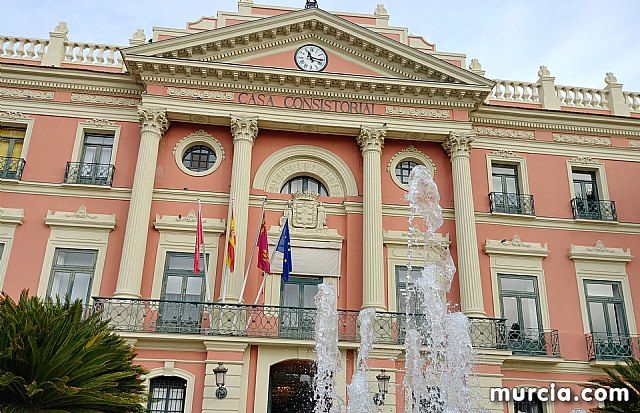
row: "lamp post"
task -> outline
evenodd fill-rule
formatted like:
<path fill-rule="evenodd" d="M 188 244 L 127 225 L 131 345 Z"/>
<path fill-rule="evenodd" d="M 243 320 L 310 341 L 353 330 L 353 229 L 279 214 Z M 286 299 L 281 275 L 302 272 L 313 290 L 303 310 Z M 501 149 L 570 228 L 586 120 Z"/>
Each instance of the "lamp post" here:
<path fill-rule="evenodd" d="M 376 378 L 378 382 L 378 393 L 374 397 L 373 402 L 374 400 L 375 405 L 380 406 L 384 405 L 386 395 L 388 392 L 388 388 L 389 382 L 391 377 L 386 373 L 386 370 L 382 369 L 380 374 L 377 375 Z"/>
<path fill-rule="evenodd" d="M 223 364 L 222 362 L 219 362 L 217 367 L 213 369 L 214 375 L 215 373 L 216 385 L 219 387 L 216 391 L 216 397 L 219 399 L 223 399 L 227 397 L 228 392 L 225 386 L 225 377 L 228 370 Z"/>

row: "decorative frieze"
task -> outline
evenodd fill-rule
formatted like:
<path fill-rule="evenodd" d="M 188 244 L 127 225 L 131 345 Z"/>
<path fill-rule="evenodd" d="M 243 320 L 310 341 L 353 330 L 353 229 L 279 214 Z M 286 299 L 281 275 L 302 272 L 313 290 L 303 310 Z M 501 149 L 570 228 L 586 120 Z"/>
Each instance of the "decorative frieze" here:
<path fill-rule="evenodd" d="M 230 92 L 207 90 L 194 89 L 184 88 L 168 87 L 166 93 L 167 96 L 191 98 L 194 99 L 198 99 L 214 101 L 220 101 L 233 102 L 235 99 L 235 92 Z"/>
<path fill-rule="evenodd" d="M 140 104 L 140 100 L 129 98 L 112 96 L 100 95 L 95 95 L 72 93 L 71 97 L 71 101 L 77 103 L 85 103 L 101 105 L 118 106 L 131 107 L 135 107 Z"/>
<path fill-rule="evenodd" d="M 523 158 L 519 155 L 511 151 L 505 150 L 500 150 L 496 151 L 493 151 L 491 155 L 497 158 L 508 159 L 519 159 Z"/>
<path fill-rule="evenodd" d="M 53 100 L 55 96 L 55 93 L 51 91 L 45 91 L 24 89 L 12 88 L 8 88 L 0 87 L 0 97 L 11 98 L 29 99 L 38 100 Z"/>
<path fill-rule="evenodd" d="M 416 108 L 410 107 L 390 106 L 386 106 L 385 111 L 385 115 L 400 116 L 413 117 L 417 118 L 446 119 L 452 119 L 452 111 L 448 110 L 428 108 Z"/>
<path fill-rule="evenodd" d="M 531 140 L 535 140 L 535 135 L 534 131 L 521 130 L 515 129 L 498 128 L 481 126 L 477 126 L 473 128 L 473 129 L 476 134 L 482 136 L 486 136 L 495 137 L 516 139 Z"/>
<path fill-rule="evenodd" d="M 585 157 L 581 156 L 579 157 L 575 157 L 571 159 L 572 162 L 587 165 L 600 165 L 601 163 L 600 161 L 590 157 Z"/>
<path fill-rule="evenodd" d="M 8 111 L 0 111 L 0 118 L 7 119 L 12 119 L 16 120 L 23 119 L 32 119 L 31 117 L 25 114 L 20 112 Z"/>
<path fill-rule="evenodd" d="M 48 211 L 45 220 L 45 224 L 52 227 L 74 227 L 99 229 L 114 230 L 116 223 L 116 219 L 115 214 L 92 214 L 88 213 L 87 208 L 83 205 L 76 211 L 72 212 Z"/>
<path fill-rule="evenodd" d="M 488 255 L 496 255 L 500 254 L 505 255 L 528 256 L 536 256 L 543 257 L 548 256 L 549 251 L 546 242 L 545 244 L 528 242 L 523 242 L 519 235 L 515 234 L 511 240 L 504 239 L 502 240 L 496 240 L 486 239 L 484 250 Z"/>
<path fill-rule="evenodd" d="M 628 142 L 629 147 L 632 148 L 636 149 L 640 149 L 640 139 L 629 139 Z"/>
<path fill-rule="evenodd" d="M 554 142 L 569 143 L 574 144 L 587 145 L 608 146 L 612 145 L 610 138 L 597 136 L 580 135 L 557 133 L 553 133 L 552 137 Z"/>
<path fill-rule="evenodd" d="M 117 123 L 107 119 L 95 118 L 90 120 L 82 122 L 84 124 L 100 126 L 117 126 Z"/>
<path fill-rule="evenodd" d="M 633 258 L 630 249 L 616 248 L 610 248 L 605 246 L 602 240 L 598 240 L 595 244 L 595 246 L 586 246 L 570 245 L 569 258 L 573 260 L 587 260 L 628 262 Z"/>
<path fill-rule="evenodd" d="M 330 196 L 335 197 L 341 197 L 345 196 L 344 190 L 337 174 L 326 166 L 318 161 L 309 159 L 310 160 L 294 160 L 281 164 L 275 172 L 271 174 L 265 188 L 266 192 L 279 193 L 284 183 L 291 177 L 301 173 L 310 174 L 317 177 L 326 185 Z"/>

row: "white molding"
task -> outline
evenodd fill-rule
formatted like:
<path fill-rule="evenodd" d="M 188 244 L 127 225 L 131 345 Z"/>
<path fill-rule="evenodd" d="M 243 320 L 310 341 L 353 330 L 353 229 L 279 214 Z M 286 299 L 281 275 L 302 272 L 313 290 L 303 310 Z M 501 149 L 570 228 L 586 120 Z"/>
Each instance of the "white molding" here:
<path fill-rule="evenodd" d="M 94 119 L 83 121 L 79 121 L 77 126 L 73 149 L 70 160 L 72 162 L 80 162 L 82 154 L 84 139 L 86 133 L 113 134 L 114 142 L 111 155 L 110 164 L 115 165 L 121 129 L 121 126 L 109 120 L 100 118 L 92 118 Z"/>
<path fill-rule="evenodd" d="M 0 256 L 0 290 L 2 290 L 13 244 L 15 232 L 16 228 L 24 222 L 24 209 L 4 208 L 0 207 L 0 243 L 4 244 L 4 247 Z"/>
<path fill-rule="evenodd" d="M 630 249 L 614 248 L 606 247 L 602 241 L 599 239 L 593 247 L 571 245 L 568 257 L 573 260 L 586 260 L 607 261 L 611 261 L 625 263 L 631 261 L 633 257 L 631 254 Z"/>
<path fill-rule="evenodd" d="M 396 166 L 401 162 L 406 161 L 412 161 L 424 166 L 428 169 L 432 176 L 434 176 L 436 172 L 436 167 L 433 161 L 427 156 L 412 145 L 410 145 L 405 149 L 396 153 L 390 160 L 387 166 L 387 170 L 390 174 L 393 181 L 397 186 L 406 191 L 409 189 L 408 185 L 401 182 L 396 175 L 395 170 Z"/>
<path fill-rule="evenodd" d="M 525 195 L 531 195 L 529 186 L 528 173 L 525 158 L 511 151 L 503 150 L 498 150 L 486 154 L 489 192 L 494 192 L 492 174 L 492 167 L 493 163 L 497 163 L 516 166 L 517 168 L 519 188 L 520 194 Z"/>
<path fill-rule="evenodd" d="M 90 228 L 112 230 L 115 228 L 116 222 L 115 214 L 108 215 L 104 214 L 89 214 L 85 206 L 80 206 L 77 212 L 67 212 L 53 211 L 49 210 L 45 219 L 45 224 L 51 227 L 69 227 Z"/>
<path fill-rule="evenodd" d="M 216 171 L 220 166 L 226 155 L 223 147 L 220 141 L 202 129 L 200 129 L 186 136 L 179 141 L 173 149 L 173 154 L 178 168 L 184 173 L 191 176 L 200 177 L 208 175 Z M 198 144 L 207 146 L 213 150 L 216 156 L 216 161 L 212 167 L 205 171 L 197 172 L 189 170 L 182 162 L 182 158 L 186 150 L 191 147 Z"/>
<path fill-rule="evenodd" d="M 342 198 L 349 196 L 358 196 L 358 190 L 356 181 L 351 171 L 344 161 L 332 152 L 318 147 L 307 145 L 296 145 L 279 150 L 268 157 L 260 166 L 254 177 L 253 188 L 273 193 L 279 193 L 282 186 L 290 179 L 300 175 L 308 175 L 318 179 L 324 184 L 328 191 L 330 197 Z"/>
<path fill-rule="evenodd" d="M 185 394 L 184 409 L 184 413 L 193 413 L 193 399 L 195 388 L 195 383 L 196 379 L 195 375 L 188 371 L 175 367 L 175 361 L 165 360 L 164 366 L 162 367 L 151 369 L 148 374 L 143 377 L 144 381 L 144 385 L 149 392 L 150 388 L 150 382 L 153 378 L 166 376 L 173 377 L 178 377 L 184 379 L 186 382 L 187 386 Z"/>
<path fill-rule="evenodd" d="M 26 160 L 27 158 L 29 144 L 30 142 L 34 124 L 34 119 L 28 115 L 20 112 L 4 112 L 0 112 L 0 125 L 4 126 L 24 128 L 25 130 L 25 135 L 23 139 L 23 143 L 20 157 Z"/>
<path fill-rule="evenodd" d="M 566 161 L 571 199 L 575 199 L 575 194 L 572 175 L 573 169 L 591 171 L 596 173 L 596 178 L 600 201 L 601 200 L 611 201 L 609 193 L 606 176 L 604 163 L 601 162 L 589 157 L 582 157 L 578 156 Z"/>

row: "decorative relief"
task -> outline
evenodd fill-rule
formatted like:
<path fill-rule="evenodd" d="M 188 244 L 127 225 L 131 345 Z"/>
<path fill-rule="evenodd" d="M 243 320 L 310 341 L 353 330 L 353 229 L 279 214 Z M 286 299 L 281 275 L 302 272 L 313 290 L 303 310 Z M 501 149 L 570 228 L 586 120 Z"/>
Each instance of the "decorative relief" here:
<path fill-rule="evenodd" d="M 602 240 L 598 240 L 593 248 L 587 248 L 586 250 L 590 252 L 611 253 L 616 252 L 612 249 L 608 248 L 605 247 L 603 242 Z"/>
<path fill-rule="evenodd" d="M 522 242 L 522 241 L 519 235 L 515 234 L 511 241 L 509 242 L 507 241 L 509 244 L 515 247 L 527 248 L 531 247 L 531 244 Z"/>
<path fill-rule="evenodd" d="M 116 223 L 116 219 L 115 214 L 92 214 L 88 213 L 87 209 L 84 205 L 79 207 L 78 211 L 72 212 L 59 212 L 48 210 L 45 220 L 45 224 L 49 226 L 67 227 L 90 228 L 104 230 L 114 230 Z"/>
<path fill-rule="evenodd" d="M 514 129 L 498 128 L 481 126 L 477 126 L 473 128 L 476 135 L 506 138 L 529 140 L 535 140 L 535 135 L 534 131 L 520 130 Z"/>
<path fill-rule="evenodd" d="M 630 148 L 640 149 L 640 140 L 636 139 L 631 139 L 627 141 Z"/>
<path fill-rule="evenodd" d="M 145 131 L 145 130 L 152 131 L 160 135 L 161 135 L 168 129 L 169 125 L 169 121 L 166 115 L 166 110 L 158 108 L 138 107 L 138 114 L 142 130 Z"/>
<path fill-rule="evenodd" d="M 486 239 L 484 248 L 485 252 L 490 255 L 499 254 L 522 256 L 530 256 L 543 257 L 547 256 L 549 252 L 547 244 L 524 242 L 521 239 L 519 235 L 515 234 L 511 240 L 504 239 L 502 240 L 496 240 Z"/>
<path fill-rule="evenodd" d="M 468 156 L 472 146 L 472 144 L 475 140 L 473 134 L 467 133 L 458 133 L 452 132 L 442 145 L 448 155 L 452 158 L 460 155 L 464 156 Z"/>
<path fill-rule="evenodd" d="M 30 116 L 20 112 L 8 111 L 0 111 L 0 118 L 11 119 L 17 120 L 22 119 L 32 119 Z"/>
<path fill-rule="evenodd" d="M 309 174 L 319 178 L 322 182 L 326 186 L 331 197 L 341 197 L 345 196 L 343 188 L 336 173 L 318 161 L 308 160 L 297 160 L 282 165 L 270 176 L 265 189 L 266 192 L 279 193 L 283 184 L 292 176 L 302 173 Z"/>
<path fill-rule="evenodd" d="M 625 249 L 621 248 L 610 248 L 605 246 L 602 240 L 597 240 L 594 246 L 585 246 L 571 245 L 569 252 L 569 259 L 576 259 L 606 261 L 612 261 L 629 262 L 633 257 L 629 248 Z"/>
<path fill-rule="evenodd" d="M 612 145 L 610 138 L 606 137 L 593 136 L 583 135 L 565 134 L 559 133 L 553 133 L 553 141 L 557 142 L 587 145 L 608 146 Z"/>
<path fill-rule="evenodd" d="M 174 219 L 178 222 L 196 222 L 197 220 L 197 216 L 195 211 L 194 210 L 190 210 L 186 216 L 179 215 Z"/>
<path fill-rule="evenodd" d="M 86 103 L 102 105 L 117 106 L 134 107 L 139 106 L 140 100 L 129 98 L 119 97 L 100 95 L 93 95 L 72 93 L 71 98 L 71 102 Z"/>
<path fill-rule="evenodd" d="M 360 133 L 357 138 L 357 142 L 360 148 L 363 153 L 369 150 L 375 150 L 381 152 L 384 145 L 384 141 L 386 137 L 387 133 L 387 126 L 363 125 L 362 124 Z"/>
<path fill-rule="evenodd" d="M 292 200 L 288 201 L 288 206 L 280 222 L 281 227 L 284 223 L 284 219 L 288 219 L 293 229 L 310 229 L 321 230 L 326 229 L 326 211 L 324 205 L 317 200 L 318 195 L 310 193 L 295 193 Z"/>
<path fill-rule="evenodd" d="M 452 119 L 452 111 L 450 110 L 437 109 L 423 108 L 401 107 L 397 106 L 386 106 L 385 113 L 387 115 L 405 116 L 419 118 L 427 118 L 448 119 Z"/>
<path fill-rule="evenodd" d="M 374 12 L 374 15 L 377 16 L 387 16 L 389 15 L 388 12 L 385 7 L 384 4 L 378 4 Z"/>
<path fill-rule="evenodd" d="M 172 87 L 168 87 L 166 92 L 167 96 L 182 97 L 197 99 L 216 101 L 222 101 L 233 102 L 235 98 L 235 92 L 227 92 L 204 90 Z"/>
<path fill-rule="evenodd" d="M 87 211 L 87 210 L 86 206 L 82 205 L 78 210 L 78 211 L 71 213 L 65 213 L 64 216 L 67 217 L 73 217 L 81 219 L 97 219 L 97 215 L 90 215 Z M 51 213 L 51 211 L 48 212 Z"/>
<path fill-rule="evenodd" d="M 522 157 L 515 153 L 511 151 L 505 150 L 497 150 L 499 151 L 494 151 L 492 152 L 492 156 L 505 159 L 521 159 Z"/>
<path fill-rule="evenodd" d="M 118 125 L 114 122 L 106 119 L 95 118 L 88 121 L 82 122 L 84 124 L 89 124 L 99 126 L 116 126 Z"/>
<path fill-rule="evenodd" d="M 577 163 L 588 165 L 599 165 L 602 163 L 601 162 L 597 160 L 590 157 L 584 157 L 580 156 L 582 157 L 575 157 L 570 161 Z"/>
<path fill-rule="evenodd" d="M 9 88 L 0 87 L 0 97 L 15 98 L 29 99 L 40 100 L 54 100 L 55 92 L 45 91 L 23 89 Z"/>
<path fill-rule="evenodd" d="M 231 131 L 234 141 L 241 140 L 247 140 L 253 143 L 258 135 L 258 126 L 256 117 L 238 117 L 231 115 Z"/>

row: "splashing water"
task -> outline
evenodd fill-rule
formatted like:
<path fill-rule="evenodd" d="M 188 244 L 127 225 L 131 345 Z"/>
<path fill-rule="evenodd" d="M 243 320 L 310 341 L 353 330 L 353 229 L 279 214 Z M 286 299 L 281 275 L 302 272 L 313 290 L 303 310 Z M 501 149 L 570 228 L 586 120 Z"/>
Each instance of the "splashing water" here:
<path fill-rule="evenodd" d="M 455 272 L 455 267 L 448 247 L 440 242 L 435 232 L 443 225 L 442 209 L 439 204 L 440 198 L 437 186 L 426 167 L 416 166 L 411 173 L 407 198 L 411 208 L 409 223 L 409 267 L 417 259 L 427 262 L 418 277 L 408 270 L 408 283 L 414 287 L 407 290 L 407 302 L 416 305 L 407 305 L 405 346 L 406 352 L 404 388 L 406 411 L 412 413 L 430 412 L 439 413 L 473 413 L 470 381 L 472 369 L 473 350 L 469 330 L 470 326 L 468 318 L 460 312 L 450 312 L 446 297 L 450 289 Z M 426 353 L 420 351 L 423 345 L 429 349 Z"/>
<path fill-rule="evenodd" d="M 360 346 L 357 363 L 357 369 L 352 378 L 352 382 L 348 387 L 349 402 L 347 408 L 347 413 L 372 413 L 376 411 L 373 403 L 367 378 L 369 370 L 367 363 L 367 358 L 369 353 L 373 347 L 374 335 L 374 326 L 376 314 L 373 308 L 360 310 L 358 320 L 360 328 Z"/>
<path fill-rule="evenodd" d="M 317 370 L 314 381 L 314 387 L 315 413 L 340 413 L 342 403 L 336 392 L 336 376 L 340 371 L 340 353 L 338 347 L 338 324 L 337 297 L 335 288 L 329 284 L 324 283 L 319 286 L 315 299 L 317 314 L 315 332 L 315 348 L 317 356 Z"/>

